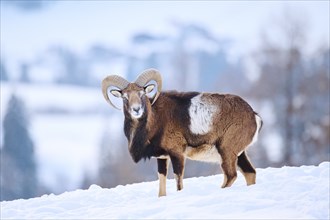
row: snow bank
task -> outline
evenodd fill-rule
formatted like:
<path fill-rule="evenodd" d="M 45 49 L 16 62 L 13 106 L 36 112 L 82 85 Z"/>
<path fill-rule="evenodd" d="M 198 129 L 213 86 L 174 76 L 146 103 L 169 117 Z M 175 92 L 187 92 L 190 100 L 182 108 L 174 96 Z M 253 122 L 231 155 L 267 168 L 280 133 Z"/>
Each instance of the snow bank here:
<path fill-rule="evenodd" d="M 237 181 L 229 188 L 223 189 L 219 188 L 224 175 L 184 179 L 184 190 L 176 192 L 174 180 L 169 180 L 167 186 L 168 196 L 157 198 L 158 185 L 157 181 L 121 186 L 110 189 L 104 189 L 93 184 L 88 190 L 78 190 L 57 195 L 45 195 L 41 197 L 27 200 L 18 200 L 7 202 L 1 202 L 1 219 L 85 219 L 89 218 L 100 219 L 123 219 L 132 218 L 137 219 L 142 218 L 161 219 L 170 218 L 181 219 L 185 218 L 204 219 L 288 219 L 296 218 L 307 219 L 329 219 L 329 162 L 324 162 L 317 166 L 286 167 L 278 168 L 257 169 L 257 185 L 246 187 L 243 176 L 239 174 Z"/>

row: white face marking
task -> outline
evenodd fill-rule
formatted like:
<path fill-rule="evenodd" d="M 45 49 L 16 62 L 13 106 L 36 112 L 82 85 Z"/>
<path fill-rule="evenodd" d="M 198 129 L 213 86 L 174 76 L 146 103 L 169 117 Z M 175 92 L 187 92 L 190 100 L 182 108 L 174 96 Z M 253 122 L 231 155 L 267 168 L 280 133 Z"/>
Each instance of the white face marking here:
<path fill-rule="evenodd" d="M 140 118 L 143 114 L 145 109 L 144 108 L 142 104 L 143 99 L 144 91 L 134 91 L 129 94 L 124 92 L 122 96 L 124 100 L 126 100 L 129 104 L 128 111 L 130 114 L 132 118 L 136 119 Z"/>
<path fill-rule="evenodd" d="M 197 134 L 205 134 L 209 132 L 211 128 L 212 124 L 213 115 L 216 111 L 218 109 L 214 106 L 202 100 L 202 94 L 199 95 L 191 99 L 191 104 L 189 108 L 190 124 L 190 129 L 192 133 Z"/>
<path fill-rule="evenodd" d="M 137 119 L 141 117 L 142 116 L 144 112 L 144 108 L 140 105 L 139 104 L 136 104 L 132 105 L 130 109 L 130 113 L 132 117 Z"/>

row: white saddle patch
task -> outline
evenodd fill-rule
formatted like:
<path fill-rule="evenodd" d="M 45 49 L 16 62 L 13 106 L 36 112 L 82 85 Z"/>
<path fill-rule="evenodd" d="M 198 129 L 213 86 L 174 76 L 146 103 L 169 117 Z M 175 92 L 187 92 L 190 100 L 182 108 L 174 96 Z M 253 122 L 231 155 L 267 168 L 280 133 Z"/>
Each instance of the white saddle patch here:
<path fill-rule="evenodd" d="M 205 134 L 209 132 L 212 126 L 213 115 L 217 109 L 215 106 L 206 102 L 201 99 L 202 95 L 202 94 L 199 95 L 191 99 L 191 104 L 189 108 L 190 124 L 190 129 L 192 133 L 197 134 L 201 134 L 199 135 Z"/>

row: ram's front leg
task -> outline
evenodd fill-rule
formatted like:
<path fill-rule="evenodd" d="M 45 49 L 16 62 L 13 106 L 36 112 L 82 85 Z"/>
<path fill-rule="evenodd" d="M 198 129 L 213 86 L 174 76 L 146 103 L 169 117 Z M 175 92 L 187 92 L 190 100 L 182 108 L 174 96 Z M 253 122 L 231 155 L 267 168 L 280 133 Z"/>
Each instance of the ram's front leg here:
<path fill-rule="evenodd" d="M 168 171 L 169 159 L 166 158 L 164 159 L 157 158 L 158 171 L 159 185 L 159 197 L 164 196 L 166 196 L 166 180 Z"/>
<path fill-rule="evenodd" d="M 170 157 L 172 162 L 173 170 L 177 185 L 177 189 L 178 191 L 182 189 L 183 187 L 183 183 L 184 169 L 185 159 L 183 155 L 171 155 Z"/>

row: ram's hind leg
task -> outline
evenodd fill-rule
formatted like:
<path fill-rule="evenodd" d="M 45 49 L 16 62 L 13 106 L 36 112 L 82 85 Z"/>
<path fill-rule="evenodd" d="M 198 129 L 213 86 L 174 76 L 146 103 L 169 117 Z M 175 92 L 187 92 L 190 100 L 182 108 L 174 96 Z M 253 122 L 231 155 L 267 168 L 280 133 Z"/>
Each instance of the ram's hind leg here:
<path fill-rule="evenodd" d="M 247 156 L 245 151 L 243 151 L 238 157 L 238 159 L 237 164 L 240 169 L 240 170 L 244 176 L 246 180 L 247 185 L 251 185 L 256 183 L 256 171 L 255 169 L 249 160 L 248 156 Z"/>
<path fill-rule="evenodd" d="M 236 168 L 237 160 L 237 155 L 232 152 L 222 151 L 220 148 L 219 152 L 221 156 L 222 160 L 221 167 L 223 171 L 224 175 L 224 181 L 222 187 L 222 188 L 229 187 L 233 184 L 237 177 L 237 172 Z"/>
<path fill-rule="evenodd" d="M 164 196 L 166 196 L 166 180 L 168 171 L 169 159 L 166 158 L 164 159 L 157 158 L 158 171 L 159 185 L 159 197 Z"/>

